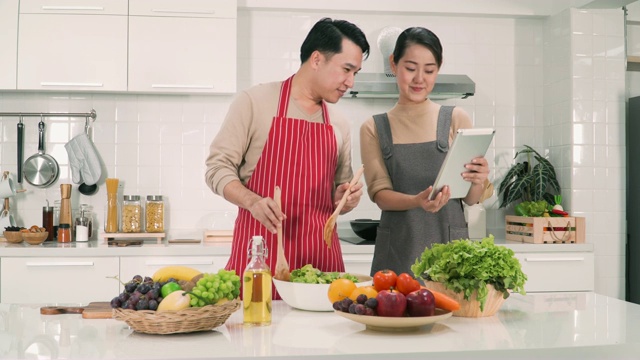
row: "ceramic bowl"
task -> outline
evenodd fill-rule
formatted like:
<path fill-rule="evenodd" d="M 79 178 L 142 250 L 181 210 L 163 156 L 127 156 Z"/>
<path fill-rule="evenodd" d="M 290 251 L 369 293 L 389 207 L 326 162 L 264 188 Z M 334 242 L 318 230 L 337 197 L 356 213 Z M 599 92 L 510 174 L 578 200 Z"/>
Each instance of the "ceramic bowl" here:
<path fill-rule="evenodd" d="M 295 283 L 273 279 L 274 284 L 283 301 L 293 308 L 310 311 L 333 311 L 332 304 L 328 298 L 328 291 L 330 284 L 317 284 Z M 349 273 L 358 278 L 357 286 L 365 286 L 372 285 L 372 277 L 367 275 Z"/>
<path fill-rule="evenodd" d="M 7 231 L 5 230 L 3 234 L 7 241 L 7 242 L 11 243 L 15 243 L 15 244 L 24 242 L 23 241 L 23 233 L 19 231 Z"/>
<path fill-rule="evenodd" d="M 27 233 L 22 233 L 23 240 L 32 245 L 38 245 L 42 243 L 46 240 L 48 236 L 48 232 L 31 232 Z"/>

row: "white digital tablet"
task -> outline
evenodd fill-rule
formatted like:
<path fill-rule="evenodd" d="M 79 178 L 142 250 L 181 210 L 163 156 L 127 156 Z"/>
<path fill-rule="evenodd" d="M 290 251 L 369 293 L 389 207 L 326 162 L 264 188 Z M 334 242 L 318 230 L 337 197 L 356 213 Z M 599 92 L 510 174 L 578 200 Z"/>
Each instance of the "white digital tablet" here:
<path fill-rule="evenodd" d="M 434 199 L 441 190 L 443 186 L 448 185 L 450 189 L 451 194 L 450 198 L 462 198 L 466 196 L 472 183 L 464 180 L 461 174 L 468 171 L 465 167 L 474 157 L 485 156 L 495 134 L 495 129 L 491 128 L 471 128 L 469 129 L 459 129 L 446 155 L 434 184 L 434 190 L 430 195 L 430 200 Z"/>

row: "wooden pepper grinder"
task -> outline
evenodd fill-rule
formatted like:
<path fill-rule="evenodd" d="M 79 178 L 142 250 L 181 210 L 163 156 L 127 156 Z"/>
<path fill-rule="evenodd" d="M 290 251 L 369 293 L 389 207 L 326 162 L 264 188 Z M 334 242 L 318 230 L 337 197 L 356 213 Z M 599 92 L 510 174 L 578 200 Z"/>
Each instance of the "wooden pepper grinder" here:
<path fill-rule="evenodd" d="M 60 211 L 59 224 L 67 224 L 72 225 L 71 206 L 70 201 L 72 185 L 70 184 L 60 184 L 61 194 L 61 198 Z"/>

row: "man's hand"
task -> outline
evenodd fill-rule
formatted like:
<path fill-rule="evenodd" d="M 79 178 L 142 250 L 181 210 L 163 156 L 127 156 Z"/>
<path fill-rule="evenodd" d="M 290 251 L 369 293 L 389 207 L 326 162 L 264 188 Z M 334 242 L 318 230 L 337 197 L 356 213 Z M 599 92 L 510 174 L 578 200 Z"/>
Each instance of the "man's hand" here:
<path fill-rule="evenodd" d="M 358 181 L 351 189 L 351 193 L 347 196 L 347 200 L 340 213 L 341 214 L 347 213 L 355 208 L 359 203 L 360 199 L 362 195 L 362 190 L 363 184 Z M 349 183 L 343 183 L 337 187 L 334 196 L 334 205 L 336 208 L 345 193 L 349 188 Z"/>
<path fill-rule="evenodd" d="M 274 199 L 268 197 L 264 197 L 253 203 L 248 209 L 254 218 L 267 228 L 269 232 L 276 233 L 277 231 L 277 227 L 281 226 L 281 222 L 286 218 L 277 205 Z"/>

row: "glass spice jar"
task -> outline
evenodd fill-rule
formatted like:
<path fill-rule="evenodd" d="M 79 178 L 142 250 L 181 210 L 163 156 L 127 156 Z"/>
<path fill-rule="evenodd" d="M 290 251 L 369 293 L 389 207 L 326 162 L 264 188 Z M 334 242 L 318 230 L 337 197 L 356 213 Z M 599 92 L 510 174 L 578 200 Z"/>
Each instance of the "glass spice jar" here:
<path fill-rule="evenodd" d="M 57 241 L 60 243 L 66 243 L 71 242 L 71 233 L 70 224 L 64 223 L 60 224 L 59 224 L 58 228 Z"/>
<path fill-rule="evenodd" d="M 163 199 L 161 195 L 148 195 L 147 198 L 145 208 L 145 216 L 146 232 L 156 233 L 160 232 L 164 232 L 164 203 Z"/>
<path fill-rule="evenodd" d="M 123 200 L 121 224 L 122 232 L 127 233 L 134 233 L 141 232 L 142 228 L 142 208 L 139 195 L 125 195 Z"/>

